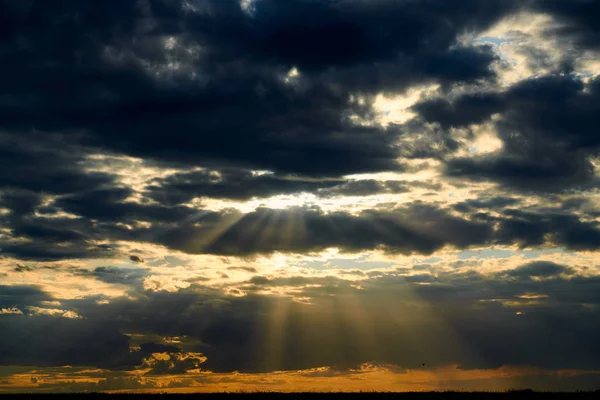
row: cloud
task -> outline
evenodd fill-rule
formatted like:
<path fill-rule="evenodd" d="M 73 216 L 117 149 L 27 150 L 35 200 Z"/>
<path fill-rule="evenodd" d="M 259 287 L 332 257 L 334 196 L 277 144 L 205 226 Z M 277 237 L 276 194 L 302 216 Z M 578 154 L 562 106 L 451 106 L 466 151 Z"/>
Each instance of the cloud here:
<path fill-rule="evenodd" d="M 393 143 L 394 132 L 351 124 L 348 115 L 367 115 L 368 107 L 351 102 L 351 93 L 401 89 L 419 82 L 437 81 L 445 85 L 494 78 L 489 66 L 497 57 L 486 47 L 457 47 L 454 42 L 464 30 L 481 31 L 516 8 L 516 1 L 471 2 L 468 6 L 461 2 L 432 1 L 426 8 L 417 4 L 383 1 L 376 4 L 348 1 L 339 4 L 301 0 L 283 3 L 265 0 L 258 2 L 252 17 L 240 9 L 238 1 L 205 1 L 198 11 L 186 12 L 183 1 L 160 7 L 155 2 L 144 8 L 107 5 L 96 6 L 31 4 L 25 7 L 7 7 L 3 19 L 3 44 L 13 50 L 11 66 L 5 66 L 3 86 L 14 101 L 2 108 L 2 128 L 8 132 L 20 131 L 22 136 L 30 127 L 47 132 L 79 132 L 62 136 L 62 140 L 82 142 L 94 147 L 177 163 L 224 163 L 269 170 L 318 175 L 337 175 L 347 173 L 398 169 Z M 297 85 L 286 83 L 282 77 L 295 66 L 300 71 Z M 49 51 L 54 41 L 64 42 L 63 51 Z M 36 66 L 53 64 L 40 75 Z M 82 55 L 75 64 L 72 58 L 74 53 Z M 73 89 L 65 97 L 64 86 Z"/>
<path fill-rule="evenodd" d="M 0 315 L 22 315 L 23 313 L 21 310 L 16 307 L 11 307 L 13 308 L 1 308 L 0 311 Z"/>
<path fill-rule="evenodd" d="M 37 305 L 46 300 L 52 300 L 51 296 L 35 286 L 23 285 L 0 285 L 0 292 L 3 296 L 0 296 L 0 307 L 3 308 L 11 309 L 15 307 L 22 310 L 29 305 Z"/>
<path fill-rule="evenodd" d="M 449 244 L 460 248 L 491 242 L 544 245 L 535 231 L 526 239 L 504 219 L 499 240 L 483 222 L 452 217 L 433 207 L 434 223 L 461 225 L 469 238 L 449 235 L 444 227 L 433 233 L 405 221 L 429 222 L 418 206 L 386 215 L 377 211 L 355 215 L 314 211 L 286 212 L 273 227 L 261 226 L 260 218 L 274 218 L 275 211 L 259 210 L 243 216 L 230 211 L 200 210 L 185 204 L 196 197 L 242 201 L 282 194 L 314 193 L 321 202 L 337 197 L 411 193 L 416 182 L 371 179 L 351 180 L 339 177 L 350 173 L 406 170 L 405 158 L 431 158 L 441 161 L 448 177 L 491 180 L 519 190 L 554 191 L 591 184 L 595 178 L 591 157 L 597 155 L 593 121 L 597 111 L 597 79 L 587 80 L 556 72 L 498 90 L 490 65 L 498 59 L 489 46 L 471 46 L 462 37 L 465 31 L 480 33 L 522 8 L 515 2 L 429 2 L 426 8 L 419 3 L 294 1 L 283 3 L 261 0 L 250 15 L 235 2 L 206 1 L 192 10 L 177 2 L 161 8 L 152 2 L 147 8 L 79 5 L 7 7 L 4 40 L 7 49 L 18 49 L 16 31 L 28 50 L 15 53 L 4 87 L 14 101 L 4 107 L 3 132 L 0 146 L 8 175 L 2 177 L 2 205 L 9 211 L 0 217 L 10 231 L 0 239 L 3 254 L 21 259 L 51 261 L 65 259 L 115 257 L 120 249 L 104 242 L 141 240 L 192 253 L 239 254 L 320 250 L 331 246 L 353 251 L 378 248 L 405 253 L 431 253 Z M 426 83 L 441 85 L 436 98 L 424 98 L 410 109 L 419 116 L 403 125 L 380 126 L 373 116 L 373 100 L 381 92 L 397 93 Z M 114 174 L 83 168 L 91 154 L 137 155 L 145 165 L 175 169 L 135 189 L 118 181 Z M 463 148 L 455 130 L 467 130 L 484 123 L 492 123 L 504 147 L 486 156 L 456 154 Z M 555 233 L 553 243 L 568 243 L 573 248 L 594 249 L 595 224 L 572 222 L 582 232 Z M 315 240 L 303 237 L 299 228 L 288 244 L 283 236 L 267 233 L 292 225 L 298 213 Z M 227 226 L 231 217 L 240 221 L 210 244 L 189 243 L 220 223 Z M 52 52 L 46 42 L 52 38 L 65 42 L 64 51 Z M 550 12 L 566 21 L 568 6 L 555 4 Z M 38 75 L 34 65 L 54 65 Z M 69 96 L 56 99 L 66 86 L 73 89 Z M 337 238 L 336 224 L 349 228 Z M 44 32 L 30 20 L 38 15 Z M 205 224 L 201 227 L 189 221 L 199 218 Z M 101 25 L 85 23 L 96 16 Z M 263 237 L 252 236 L 255 225 Z M 71 54 L 82 55 L 73 65 Z M 177 29 L 168 21 L 178 20 Z M 462 85 L 478 81 L 479 86 Z"/>
<path fill-rule="evenodd" d="M 599 369 L 600 283 L 595 257 L 600 245 L 598 198 L 600 79 L 594 65 L 600 35 L 593 1 L 433 0 L 423 1 L 363 0 L 257 0 L 245 9 L 238 0 L 154 1 L 131 2 L 12 2 L 0 6 L 0 50 L 7 61 L 0 68 L 0 363 L 12 368 L 69 366 L 111 370 L 96 383 L 64 383 L 73 390 L 170 389 L 169 375 L 202 377 L 202 373 L 295 371 L 329 367 L 311 374 L 367 374 L 360 365 L 394 365 L 406 369 L 460 365 L 460 371 L 514 365 L 550 369 Z M 37 372 L 22 381 L 43 391 L 48 379 Z M 533 21 L 531 30 L 520 27 L 520 20 Z M 207 373 L 202 379 L 229 379 Z"/>
<path fill-rule="evenodd" d="M 535 365 L 551 368 L 563 368 L 577 365 L 595 369 L 597 364 L 586 343 L 600 328 L 597 323 L 580 324 L 581 318 L 593 318 L 597 309 L 580 307 L 580 303 L 599 304 L 597 293 L 598 279 L 572 275 L 562 277 L 561 271 L 568 271 L 568 267 L 555 265 L 556 272 L 524 265 L 517 273 L 550 277 L 555 274 L 552 280 L 524 280 L 517 284 L 507 285 L 507 277 L 484 277 L 450 272 L 430 277 L 428 285 L 390 274 L 361 283 L 363 290 L 354 289 L 344 280 L 331 277 L 326 279 L 302 277 L 280 279 L 263 277 L 253 278 L 249 283 L 267 288 L 294 286 L 301 291 L 296 295 L 312 297 L 312 305 L 299 304 L 289 299 L 251 296 L 239 298 L 227 298 L 226 308 L 213 308 L 203 295 L 187 291 L 153 296 L 149 305 L 136 304 L 132 324 L 139 320 L 151 309 L 158 313 L 167 310 L 172 300 L 181 305 L 176 313 L 161 321 L 148 321 L 138 326 L 144 330 L 152 326 L 169 326 L 169 334 L 195 335 L 207 344 L 198 348 L 207 357 L 206 368 L 221 371 L 259 371 L 316 367 L 327 360 L 331 364 L 350 365 L 372 359 L 406 366 L 419 365 L 424 362 L 431 366 L 452 362 L 471 367 L 491 367 L 506 364 L 520 364 L 537 360 Z M 549 296 L 546 303 L 522 305 L 507 302 L 504 307 L 495 302 L 481 302 L 494 299 L 519 300 L 524 293 L 540 293 Z M 468 336 L 473 355 L 461 348 L 445 349 L 434 344 L 439 334 L 448 335 L 448 341 Z M 281 327 L 263 325 L 273 306 L 288 310 Z M 394 302 L 396 312 L 403 317 L 395 321 L 398 325 L 390 324 L 385 303 Z M 538 345 L 540 329 L 552 326 L 556 336 L 544 340 L 544 346 Z M 520 307 L 528 307 L 525 321 L 515 319 Z M 513 336 L 521 331 L 521 342 L 517 343 L 500 339 Z M 349 354 L 348 345 L 372 340 Z M 364 336 L 364 326 L 376 326 L 370 339 Z M 113 303 L 106 311 L 110 314 L 126 306 Z M 562 328 L 553 321 L 553 317 L 571 322 Z M 273 340 L 279 327 L 282 331 L 280 347 Z M 198 319 L 201 314 L 203 323 L 191 327 L 186 321 Z M 329 306 L 332 293 L 340 302 L 334 309 Z M 551 356 L 542 354 L 549 345 L 557 350 Z M 282 352 L 276 360 L 269 356 L 270 352 Z M 451 322 L 452 329 L 440 323 L 440 319 Z M 470 313 L 461 312 L 466 306 Z M 355 298 L 355 302 L 342 300 Z M 135 304 L 127 302 L 127 308 Z"/>
<path fill-rule="evenodd" d="M 540 262 L 533 262 L 512 270 L 507 273 L 509 276 L 521 279 L 542 278 L 554 278 L 563 275 L 570 275 L 574 273 L 573 268 L 568 267 L 550 262 L 538 261 Z"/>
<path fill-rule="evenodd" d="M 48 260 L 67 258 L 93 258 L 108 257 L 119 250 L 119 245 L 98 244 L 95 240 L 130 241 L 142 240 L 191 254 L 241 255 L 266 254 L 275 252 L 296 253 L 320 251 L 330 248 L 338 248 L 345 252 L 357 252 L 377 249 L 400 254 L 430 254 L 447 246 L 460 249 L 493 244 L 507 245 L 518 244 L 521 248 L 563 246 L 572 250 L 595 250 L 600 244 L 600 228 L 596 222 L 574 214 L 563 208 L 539 207 L 516 209 L 519 199 L 501 197 L 460 202 L 452 207 L 463 214 L 452 212 L 440 206 L 417 201 L 390 208 L 366 209 L 356 213 L 342 211 L 326 212 L 314 206 L 295 207 L 280 209 L 261 207 L 246 213 L 233 209 L 217 211 L 199 210 L 184 206 L 147 205 L 124 201 L 121 194 L 117 198 L 100 196 L 77 200 L 64 198 L 58 202 L 69 212 L 76 212 L 100 222 L 93 225 L 86 219 L 52 219 L 30 218 L 30 223 L 38 223 L 37 232 L 46 232 L 40 237 L 22 230 L 21 238 L 30 238 L 31 242 L 6 241 L 2 251 L 25 259 Z M 56 244 L 59 239 L 52 232 L 59 229 L 67 231 L 77 230 L 79 239 L 66 240 L 59 248 Z"/>
<path fill-rule="evenodd" d="M 436 122 L 447 128 L 454 126 L 468 126 L 481 123 L 495 114 L 499 115 L 494 123 L 499 136 L 503 143 L 503 149 L 483 156 L 474 155 L 450 158 L 446 162 L 448 175 L 456 177 L 484 178 L 522 189 L 551 191 L 582 187 L 594 180 L 595 175 L 591 157 L 597 156 L 600 144 L 596 130 L 595 118 L 600 102 L 600 81 L 594 78 L 585 84 L 580 78 L 563 74 L 556 74 L 533 78 L 520 82 L 501 93 L 489 93 L 482 95 L 464 95 L 452 103 L 444 99 L 428 100 L 414 107 L 427 122 Z"/>
<path fill-rule="evenodd" d="M 537 8 L 554 16 L 560 25 L 551 30 L 550 33 L 559 36 L 567 37 L 573 40 L 577 46 L 597 50 L 600 42 L 600 29 L 596 21 L 593 16 L 600 11 L 600 7 L 596 2 L 587 0 L 577 0 L 573 1 L 563 0 L 553 0 L 555 1 L 539 2 L 534 3 Z"/>
<path fill-rule="evenodd" d="M 228 267 L 227 269 L 229 270 L 246 272 L 251 273 L 257 273 L 258 271 L 256 268 L 252 267 Z"/>
<path fill-rule="evenodd" d="M 32 315 L 40 315 L 55 316 L 64 318 L 75 319 L 79 319 L 84 318 L 76 312 L 71 310 L 55 309 L 38 307 L 32 306 L 27 307 L 28 312 Z"/>
<path fill-rule="evenodd" d="M 144 354 L 148 354 L 149 355 L 153 353 L 176 353 L 182 351 L 174 346 L 165 345 L 158 343 L 148 342 L 140 344 L 140 352 Z"/>
<path fill-rule="evenodd" d="M 163 204 L 172 205 L 183 204 L 198 197 L 202 198 L 227 199 L 242 201 L 257 198 L 268 198 L 272 196 L 311 193 L 321 197 L 328 198 L 338 196 L 365 196 L 381 194 L 394 194 L 410 192 L 411 187 L 427 187 L 434 188 L 439 187 L 432 184 L 428 185 L 420 182 L 386 181 L 380 181 L 373 179 L 351 180 L 337 179 L 314 179 L 297 176 L 282 176 L 269 173 L 259 173 L 251 171 L 230 169 L 225 171 L 214 170 L 198 171 L 174 174 L 162 179 L 155 179 L 146 187 L 149 197 Z"/>
<path fill-rule="evenodd" d="M 139 256 L 135 255 L 131 255 L 129 258 L 132 262 L 137 263 L 144 263 L 144 259 Z"/>
<path fill-rule="evenodd" d="M 0 329 L 3 339 L 0 350 L 3 365 L 25 365 L 48 366 L 67 365 L 113 367 L 138 364 L 142 361 L 134 354 L 130 354 L 127 337 L 118 332 L 115 328 L 101 322 L 69 317 L 59 318 L 43 313 L 37 317 L 21 316 L 13 316 L 10 321 L 0 320 Z"/>
<path fill-rule="evenodd" d="M 326 214 L 317 209 L 298 208 L 280 211 L 264 208 L 239 216 L 223 214 L 216 219 L 209 214 L 200 229 L 192 226 L 180 226 L 174 229 L 157 232 L 157 242 L 176 249 L 192 253 L 204 253 L 237 255 L 278 251 L 289 252 L 317 251 L 332 247 L 338 247 L 351 252 L 380 248 L 395 252 L 407 254 L 416 253 L 429 254 L 447 244 L 459 247 L 466 247 L 479 243 L 483 244 L 490 238 L 491 230 L 489 225 L 452 216 L 433 206 L 418 203 L 389 212 L 385 211 L 365 211 L 356 216 L 342 212 Z M 216 235 L 210 231 L 220 229 L 220 224 L 227 224 L 227 218 L 233 218 L 235 223 L 207 243 L 203 237 L 210 238 Z"/>
<path fill-rule="evenodd" d="M 206 359 L 201 353 L 155 353 L 150 357 L 145 359 L 142 367 L 148 367 L 151 369 L 144 375 L 170 375 L 185 374 L 187 371 L 199 369 Z"/>
<path fill-rule="evenodd" d="M 548 240 L 556 246 L 564 246 L 569 249 L 576 250 L 596 250 L 600 244 L 600 227 L 593 221 L 583 221 L 575 215 L 548 211 L 545 213 L 531 212 L 512 209 L 506 211 L 506 218 L 499 220 L 500 224 L 497 233 L 497 243 L 518 243 L 520 247 L 541 246 Z"/>
<path fill-rule="evenodd" d="M 426 100 L 417 104 L 412 107 L 426 122 L 437 122 L 444 128 L 459 127 L 463 127 L 484 122 L 492 115 L 502 111 L 505 106 L 502 99 L 494 93 L 475 93 L 473 94 L 466 94 L 451 102 L 445 98 L 435 98 Z"/>
<path fill-rule="evenodd" d="M 149 270 L 142 269 L 107 267 L 96 267 L 92 272 L 84 271 L 80 271 L 79 273 L 84 275 L 90 275 L 103 282 L 127 285 L 141 285 L 143 280 L 150 274 Z"/>
<path fill-rule="evenodd" d="M 319 190 L 319 195 L 326 197 L 343 196 L 365 196 L 389 193 L 396 194 L 410 192 L 409 188 L 410 184 L 404 182 L 390 181 L 381 181 L 369 179 L 367 180 L 349 181 L 349 182 L 327 189 L 323 189 Z"/>
<path fill-rule="evenodd" d="M 467 212 L 475 210 L 481 210 L 485 212 L 485 210 L 497 210 L 511 206 L 517 205 L 522 201 L 517 198 L 505 197 L 498 197 L 473 199 L 458 203 L 454 204 L 453 208 L 461 212 Z"/>
<path fill-rule="evenodd" d="M 151 275 L 152 276 L 145 277 L 143 281 L 143 287 L 145 290 L 158 291 L 177 292 L 179 289 L 188 287 L 192 284 L 186 281 L 170 277 Z"/>
<path fill-rule="evenodd" d="M 88 190 L 111 182 L 111 178 L 105 174 L 85 172 L 78 164 L 83 160 L 87 152 L 84 147 L 71 145 L 62 138 L 32 133 L 25 136 L 19 135 L 13 135 L 3 131 L 0 135 L 0 163 L 1 167 L 0 178 L 0 188 L 13 191 L 2 196 L 3 202 L 9 202 L 9 208 L 14 210 L 21 214 L 25 213 L 39 203 L 43 193 L 62 194 Z"/>
<path fill-rule="evenodd" d="M 162 179 L 154 179 L 147 188 L 150 197 L 164 204 L 179 204 L 187 202 L 197 197 L 223 198 L 238 200 L 247 200 L 253 198 L 265 198 L 275 195 L 311 192 L 339 184 L 342 180 L 314 180 L 293 176 L 282 176 L 266 173 L 260 174 L 247 170 L 230 169 L 226 170 L 208 170 L 174 174 Z"/>
<path fill-rule="evenodd" d="M 77 299 L 62 303 L 77 310 L 86 319 L 73 319 L 44 316 L 5 315 L 0 320 L 0 328 L 7 339 L 2 345 L 3 363 L 18 365 L 80 365 L 106 367 L 151 368 L 151 374 L 175 374 L 198 368 L 226 372 L 237 371 L 252 372 L 306 369 L 326 365 L 348 368 L 370 361 L 416 368 L 424 362 L 432 368 L 457 363 L 463 368 L 496 368 L 502 365 L 531 365 L 542 368 L 599 368 L 597 352 L 589 344 L 600 332 L 598 314 L 600 281 L 597 276 L 586 276 L 574 267 L 538 261 L 504 271 L 483 274 L 476 271 L 433 268 L 415 275 L 410 271 L 388 270 L 370 278 L 358 274 L 359 285 L 341 276 L 256 276 L 247 281 L 228 284 L 250 293 L 242 298 L 225 295 L 227 288 L 214 289 L 192 286 L 173 291 L 140 291 L 137 296 L 117 298 L 106 304 L 99 304 L 91 299 Z M 136 351 L 130 352 L 132 340 L 120 332 L 132 332 L 173 337 L 195 344 L 183 347 L 175 341 L 143 341 Z M 271 296 L 259 294 L 274 288 L 291 296 Z M 439 346 L 439 335 L 443 335 L 451 345 Z M 539 333 L 552 328 L 553 335 L 541 337 Z M 296 302 L 293 298 L 310 298 L 310 303 Z M 279 318 L 272 310 L 285 310 Z M 519 342 L 505 339 L 519 336 Z M 549 354 L 548 345 L 556 350 Z M 395 304 L 391 315 L 389 304 Z M 525 312 L 521 319 L 516 312 Z"/>
<path fill-rule="evenodd" d="M 14 269 L 15 272 L 29 272 L 33 270 L 34 269 L 30 266 L 18 264 Z"/>

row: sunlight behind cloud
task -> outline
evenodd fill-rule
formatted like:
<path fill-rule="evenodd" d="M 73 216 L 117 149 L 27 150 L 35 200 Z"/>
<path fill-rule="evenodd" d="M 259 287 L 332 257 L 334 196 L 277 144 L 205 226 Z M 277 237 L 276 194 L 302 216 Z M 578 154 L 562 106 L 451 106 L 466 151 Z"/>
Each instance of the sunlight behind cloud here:
<path fill-rule="evenodd" d="M 417 115 L 409 108 L 426 96 L 435 92 L 439 89 L 439 84 L 427 87 L 410 88 L 405 94 L 393 96 L 382 94 L 377 95 L 373 104 L 373 108 L 377 114 L 377 122 L 384 126 L 391 124 L 403 124 Z"/>

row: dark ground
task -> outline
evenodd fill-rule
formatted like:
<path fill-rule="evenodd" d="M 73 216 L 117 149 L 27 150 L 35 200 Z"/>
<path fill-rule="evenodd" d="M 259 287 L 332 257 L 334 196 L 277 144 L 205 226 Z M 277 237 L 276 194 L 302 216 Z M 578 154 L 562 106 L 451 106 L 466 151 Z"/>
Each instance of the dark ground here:
<path fill-rule="evenodd" d="M 374 393 L 370 392 L 360 393 L 250 393 L 186 394 L 74 394 L 0 394 L 1 400 L 17 398 L 56 400 L 64 398 L 74 400 L 80 397 L 92 400 L 101 400 L 105 399 L 114 400 L 126 399 L 141 400 L 149 399 L 150 400 L 167 398 L 177 400 L 197 399 L 202 400 L 217 400 L 234 399 L 249 400 L 260 399 L 275 400 L 284 399 L 301 400 L 308 399 L 313 400 L 338 399 L 342 400 L 353 399 L 397 400 L 456 399 L 591 399 L 600 399 L 600 391 L 592 392 L 562 393 L 535 392 L 525 391 L 496 392 L 492 393 L 471 392 L 389 393 Z"/>

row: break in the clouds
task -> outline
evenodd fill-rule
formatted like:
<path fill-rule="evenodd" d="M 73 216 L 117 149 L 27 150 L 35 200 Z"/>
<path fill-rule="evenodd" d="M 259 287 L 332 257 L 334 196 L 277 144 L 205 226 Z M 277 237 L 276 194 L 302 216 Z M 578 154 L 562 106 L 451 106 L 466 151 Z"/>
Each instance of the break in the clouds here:
<path fill-rule="evenodd" d="M 600 234 L 600 82 L 598 4 L 596 0 L 500 1 L 409 0 L 207 0 L 87 2 L 27 0 L 0 3 L 0 391 L 189 390 L 321 390 L 334 387 L 355 390 L 502 389 L 527 386 L 549 390 L 595 389 L 600 367 L 598 298 Z"/>

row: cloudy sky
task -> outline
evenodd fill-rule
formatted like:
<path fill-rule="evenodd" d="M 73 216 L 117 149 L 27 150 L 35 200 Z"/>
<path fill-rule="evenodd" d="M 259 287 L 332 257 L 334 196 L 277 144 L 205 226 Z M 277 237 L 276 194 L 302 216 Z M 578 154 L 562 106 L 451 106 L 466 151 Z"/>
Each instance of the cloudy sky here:
<path fill-rule="evenodd" d="M 600 385 L 600 37 L 599 0 L 144 0 L 132 1 L 0 0 L 0 392 L 112 390 L 209 391 L 234 390 L 499 390 L 520 387 L 549 390 L 599 389 Z"/>

